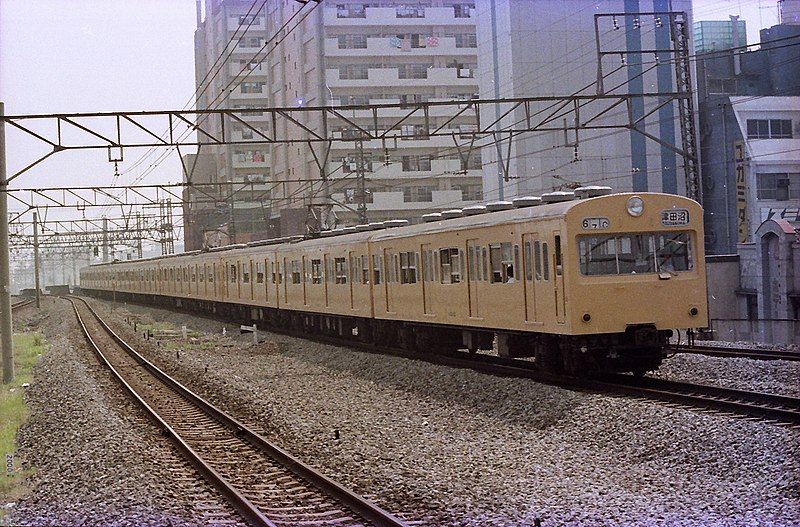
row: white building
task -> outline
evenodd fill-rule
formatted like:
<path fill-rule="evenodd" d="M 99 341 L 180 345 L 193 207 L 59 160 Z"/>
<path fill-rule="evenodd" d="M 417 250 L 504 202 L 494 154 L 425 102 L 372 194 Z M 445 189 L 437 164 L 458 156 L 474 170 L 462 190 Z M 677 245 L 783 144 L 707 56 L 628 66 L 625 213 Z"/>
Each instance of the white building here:
<path fill-rule="evenodd" d="M 243 118 L 254 127 L 269 129 L 268 116 L 255 108 L 425 102 L 477 97 L 477 47 L 473 0 L 388 0 L 323 2 L 318 6 L 280 0 L 268 0 L 238 43 L 225 68 L 206 93 L 198 97 L 198 107 L 209 107 L 217 97 L 224 100 L 223 107 L 255 110 Z M 480 151 L 472 155 L 466 164 L 459 157 L 451 138 L 425 138 L 419 136 L 423 116 L 403 122 L 404 139 L 383 144 L 377 141 L 363 143 L 368 221 L 402 218 L 417 220 L 423 213 L 474 204 L 482 199 Z M 303 232 L 309 205 L 325 203 L 325 192 L 319 182 L 323 170 L 334 181 L 328 189 L 339 224 L 357 224 L 358 186 L 356 179 L 359 156 L 353 143 L 334 142 L 324 167 L 317 164 L 326 157 L 322 144 L 316 145 L 316 156 L 307 145 L 270 145 L 216 148 L 218 181 L 251 181 L 271 191 L 267 201 L 272 222 L 279 224 L 281 234 Z M 240 26 L 253 2 L 246 0 L 205 0 L 205 16 L 198 31 L 198 82 L 202 79 L 226 42 Z M 318 113 L 308 117 L 304 125 L 331 138 L 355 137 L 354 131 L 340 125 L 323 122 Z M 275 122 L 280 136 L 305 138 L 288 120 L 280 119 Z M 226 122 L 234 138 L 252 139 L 255 134 L 233 121 Z M 368 111 L 351 111 L 347 117 L 362 125 L 370 125 L 372 114 Z M 389 127 L 406 112 L 398 109 L 395 115 L 382 117 L 377 125 Z M 219 95 L 232 79 L 249 76 L 225 97 Z M 474 117 L 465 116 L 454 120 L 449 127 L 474 126 Z M 259 55 L 257 50 L 271 37 L 270 45 Z M 236 203 L 236 212 L 245 205 Z M 282 181 L 275 187 L 270 181 Z"/>

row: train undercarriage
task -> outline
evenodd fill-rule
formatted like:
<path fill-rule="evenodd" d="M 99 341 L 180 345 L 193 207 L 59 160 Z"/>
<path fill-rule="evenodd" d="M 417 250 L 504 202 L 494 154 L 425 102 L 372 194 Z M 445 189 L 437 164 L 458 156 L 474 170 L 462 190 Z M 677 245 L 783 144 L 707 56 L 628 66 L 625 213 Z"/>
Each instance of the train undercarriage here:
<path fill-rule="evenodd" d="M 160 295 L 84 290 L 84 293 L 100 298 L 122 302 L 128 301 L 216 316 L 244 324 L 256 324 L 259 329 L 295 332 L 304 335 L 314 334 L 342 338 L 356 342 L 401 349 L 418 354 L 466 351 L 472 352 L 496 350 L 499 356 L 513 358 L 532 357 L 542 371 L 554 374 L 584 377 L 613 372 L 632 372 L 637 376 L 658 368 L 666 354 L 671 331 L 658 331 L 653 325 L 630 326 L 625 333 L 575 336 L 534 333 L 495 332 L 476 329 L 420 324 L 409 322 L 321 314 L 194 299 L 179 298 Z"/>

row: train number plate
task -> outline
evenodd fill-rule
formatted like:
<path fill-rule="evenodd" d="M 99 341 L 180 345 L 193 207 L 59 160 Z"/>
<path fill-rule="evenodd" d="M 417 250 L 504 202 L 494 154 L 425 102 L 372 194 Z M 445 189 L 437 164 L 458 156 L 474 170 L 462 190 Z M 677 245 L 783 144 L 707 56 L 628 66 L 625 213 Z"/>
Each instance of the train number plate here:
<path fill-rule="evenodd" d="M 590 230 L 600 230 L 609 228 L 610 224 L 610 219 L 603 217 L 589 217 L 582 220 L 582 225 L 583 229 Z"/>
<path fill-rule="evenodd" d="M 661 224 L 664 226 L 681 226 L 689 224 L 689 211 L 686 209 L 670 209 L 661 211 Z"/>

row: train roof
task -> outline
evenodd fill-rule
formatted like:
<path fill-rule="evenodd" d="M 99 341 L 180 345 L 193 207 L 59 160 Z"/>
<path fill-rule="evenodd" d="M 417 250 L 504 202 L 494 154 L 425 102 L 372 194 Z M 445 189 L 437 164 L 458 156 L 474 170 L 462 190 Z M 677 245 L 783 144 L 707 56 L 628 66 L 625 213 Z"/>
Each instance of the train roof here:
<path fill-rule="evenodd" d="M 386 227 L 382 229 L 336 234 L 310 238 L 295 236 L 213 248 L 207 251 L 194 251 L 144 259 L 108 262 L 112 264 L 138 263 L 145 261 L 151 261 L 209 253 L 236 252 L 246 253 L 260 247 L 273 246 L 277 249 L 286 250 L 302 245 L 302 247 L 326 247 L 334 244 L 376 241 L 382 241 L 426 234 L 434 234 L 458 229 L 486 227 L 500 223 L 511 224 L 522 222 L 534 218 L 551 218 L 562 217 L 571 209 L 583 203 L 596 200 L 618 199 L 622 196 L 657 194 L 659 193 L 627 193 L 612 194 L 582 199 L 574 199 L 552 203 L 542 203 L 536 205 L 439 220 L 426 223 L 394 227 Z M 693 201 L 688 198 L 678 195 L 673 195 L 674 199 Z M 108 265 L 103 263 L 91 264 L 91 267 Z"/>

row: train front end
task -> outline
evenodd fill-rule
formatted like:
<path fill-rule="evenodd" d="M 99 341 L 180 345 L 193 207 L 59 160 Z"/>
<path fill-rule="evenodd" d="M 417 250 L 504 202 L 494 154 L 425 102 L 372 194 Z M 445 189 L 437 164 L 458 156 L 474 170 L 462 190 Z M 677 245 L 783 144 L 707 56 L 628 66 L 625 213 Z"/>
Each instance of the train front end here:
<path fill-rule="evenodd" d="M 572 243 L 565 255 L 573 264 L 568 267 L 568 317 L 577 353 L 597 369 L 609 371 L 632 371 L 639 374 L 659 367 L 673 330 L 708 327 L 708 315 L 702 208 L 695 201 L 676 195 L 648 193 L 623 193 L 586 200 L 570 209 L 565 219 Z"/>

